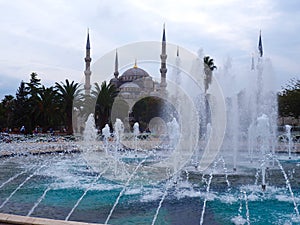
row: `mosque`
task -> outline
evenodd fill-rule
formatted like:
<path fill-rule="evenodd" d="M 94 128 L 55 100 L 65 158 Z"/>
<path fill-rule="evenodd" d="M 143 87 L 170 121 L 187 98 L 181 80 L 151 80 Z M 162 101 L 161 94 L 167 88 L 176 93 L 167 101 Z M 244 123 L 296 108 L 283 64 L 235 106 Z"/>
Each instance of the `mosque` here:
<path fill-rule="evenodd" d="M 166 40 L 165 27 L 163 27 L 163 30 L 161 46 L 161 55 L 160 53 L 161 65 L 159 70 L 161 77 L 160 82 L 154 81 L 151 75 L 143 69 L 139 68 L 136 60 L 133 67 L 128 69 L 119 76 L 118 61 L 118 53 L 116 50 L 115 61 L 115 70 L 112 79 L 110 80 L 110 84 L 114 85 L 119 93 L 116 99 L 122 99 L 128 103 L 130 110 L 136 102 L 142 98 L 151 96 L 158 97 L 164 97 L 167 93 L 166 89 L 167 85 L 166 78 L 167 71 L 166 62 L 167 58 L 166 49 Z M 90 77 L 91 79 L 92 72 L 90 68 L 91 61 L 90 50 L 90 43 L 89 32 L 87 38 L 86 48 L 85 67 L 84 76 L 85 74 L 85 82 L 84 86 L 85 94 L 89 95 L 91 90 Z"/>

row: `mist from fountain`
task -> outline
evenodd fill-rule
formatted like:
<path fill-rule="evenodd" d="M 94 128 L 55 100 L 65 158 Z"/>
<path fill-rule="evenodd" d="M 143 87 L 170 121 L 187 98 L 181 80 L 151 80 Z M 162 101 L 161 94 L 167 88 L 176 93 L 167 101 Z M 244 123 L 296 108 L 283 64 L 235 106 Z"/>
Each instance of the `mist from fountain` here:
<path fill-rule="evenodd" d="M 139 147 L 138 144 L 139 141 L 138 136 L 140 135 L 140 131 L 139 124 L 138 122 L 135 122 L 133 126 L 134 143 L 135 149 L 135 155 L 137 158 L 137 151 Z"/>
<path fill-rule="evenodd" d="M 292 141 L 291 132 L 292 126 L 290 125 L 285 125 L 285 128 L 286 134 L 285 134 L 287 138 L 288 150 L 288 154 L 290 160 L 291 158 L 291 153 Z"/>
<path fill-rule="evenodd" d="M 124 124 L 120 119 L 116 119 L 112 134 L 107 123 L 102 130 L 103 142 L 99 142 L 94 116 L 90 115 L 87 120 L 83 134 L 83 140 L 80 144 L 88 158 L 89 153 L 95 153 L 95 162 L 93 167 L 94 171 L 91 179 L 80 188 L 80 197 L 76 199 L 75 204 L 71 206 L 64 220 L 68 220 L 75 215 L 82 200 L 88 197 L 90 191 L 100 182 L 99 195 L 104 195 L 110 192 L 104 193 L 102 186 L 111 185 L 114 192 L 119 192 L 116 198 L 109 196 L 112 206 L 108 204 L 110 208 L 109 214 L 105 214 L 105 223 L 110 222 L 117 206 L 121 204 L 124 196 L 129 199 L 129 206 L 134 200 L 149 197 L 144 190 L 148 188 L 157 194 L 151 199 L 154 203 L 153 211 L 152 224 L 156 223 L 169 197 L 180 198 L 201 198 L 202 210 L 198 212 L 197 223 L 204 224 L 211 221 L 204 221 L 212 206 L 208 203 L 217 204 L 221 201 L 235 205 L 239 203 L 238 216 L 234 208 L 235 217 L 228 219 L 237 224 L 248 224 L 255 221 L 254 215 L 256 210 L 251 202 L 258 204 L 265 201 L 274 201 L 273 197 L 267 200 L 268 195 L 280 193 L 278 186 L 277 175 L 271 184 L 272 175 L 276 169 L 281 172 L 280 177 L 284 179 L 288 195 L 292 197 L 286 201 L 292 202 L 295 215 L 299 218 L 298 204 L 299 200 L 298 193 L 292 189 L 293 178 L 286 173 L 284 165 L 290 166 L 289 162 L 283 165 L 276 155 L 276 124 L 277 113 L 274 90 L 272 86 L 271 66 L 268 60 L 259 59 L 256 70 L 246 72 L 241 76 L 246 76 L 246 82 L 242 85 L 231 61 L 227 61 L 224 67 L 217 75 L 224 87 L 224 94 L 227 106 L 228 124 L 224 142 L 218 156 L 207 170 L 194 169 L 192 162 L 198 163 L 204 148 L 210 141 L 215 141 L 209 139 L 216 124 L 207 122 L 209 117 L 205 108 L 199 109 L 199 114 L 201 121 L 205 121 L 205 132 L 200 133 L 202 140 L 190 161 L 182 167 L 178 166 L 182 153 L 175 148 L 183 137 L 188 143 L 195 134 L 181 126 L 189 116 L 188 112 L 179 112 L 180 118 L 175 117 L 167 123 L 168 135 L 163 144 L 171 149 L 165 149 L 160 146 L 156 149 L 141 149 L 139 137 L 140 133 L 138 121 L 133 125 L 133 133 L 124 135 Z M 175 150 L 171 161 L 172 171 L 165 171 L 165 167 L 159 166 L 155 168 L 161 173 L 169 173 L 156 183 L 147 179 L 147 173 L 152 173 L 147 170 L 148 158 L 155 154 L 154 163 L 161 160 L 163 165 L 165 158 L 164 154 L 170 150 Z M 52 187 L 48 185 L 28 213 L 29 217 L 45 198 Z M 23 174 L 30 170 L 28 169 L 12 175 L 1 184 L 0 188 L 2 188 Z M 37 173 L 33 173 L 14 190 L 2 204 L 1 209 L 21 187 Z M 287 125 L 285 134 L 287 138 L 289 158 L 291 158 L 291 127 Z M 123 139 L 133 136 L 134 148 L 126 146 Z M 137 160 L 127 162 L 125 158 L 131 154 L 134 150 Z M 276 161 L 279 167 L 268 169 L 270 160 Z M 133 187 L 136 183 L 142 187 L 130 192 L 135 194 L 126 194 L 128 190 Z M 60 143 L 51 145 L 51 147 L 65 149 Z M 17 143 L 15 147 L 17 152 L 23 150 Z M 201 176 L 205 182 L 205 186 L 200 185 Z M 182 104 L 179 97 L 174 104 Z M 83 176 L 88 172 L 84 170 L 79 176 Z M 177 85 L 181 85 L 181 79 L 177 79 Z M 183 181 L 182 171 L 186 176 L 186 180 Z M 49 148 L 44 144 L 38 148 Z M 176 71 L 176 75 L 180 77 L 180 72 Z M 105 176 L 104 182 L 99 179 Z M 258 185 L 262 185 L 263 193 Z M 219 190 L 225 186 L 225 191 Z M 222 182 L 218 181 L 221 175 Z M 179 148 L 186 147 L 181 144 Z M 216 167 L 220 162 L 220 168 Z M 159 200 L 158 206 L 155 200 Z M 252 192 L 247 194 L 247 190 Z M 214 194 L 214 198 L 209 197 Z M 186 121 L 190 124 L 191 120 Z M 117 190 L 121 187 L 121 191 Z"/>
<path fill-rule="evenodd" d="M 180 137 L 180 127 L 175 117 L 171 120 L 173 121 L 168 122 L 167 125 L 169 139 L 170 147 L 173 148 L 175 147 Z"/>
<path fill-rule="evenodd" d="M 115 123 L 114 124 L 114 137 L 116 145 L 115 144 L 116 148 L 116 151 L 120 149 L 121 149 L 121 143 L 123 139 L 124 133 L 124 126 L 123 122 L 119 119 L 117 118 Z"/>
<path fill-rule="evenodd" d="M 97 138 L 97 130 L 95 124 L 94 114 L 90 114 L 85 124 L 85 128 L 83 132 L 83 139 L 87 146 L 95 142 Z"/>
<path fill-rule="evenodd" d="M 222 150 L 233 152 L 233 169 L 237 171 L 239 166 L 237 162 L 241 162 L 241 159 L 248 158 L 253 167 L 262 165 L 253 162 L 260 161 L 262 156 L 271 152 L 274 154 L 276 148 L 277 138 L 276 140 L 277 118 L 277 110 L 276 89 L 274 84 L 274 80 L 271 63 L 269 59 L 258 58 L 257 63 L 257 68 L 253 67 L 251 71 L 238 72 L 232 65 L 232 60 L 229 58 L 226 62 L 223 70 L 217 75 L 223 85 L 222 85 L 227 104 L 228 116 L 227 131 L 225 137 L 224 144 Z M 267 127 L 261 130 L 262 122 L 267 117 L 268 123 Z M 248 149 L 248 156 L 243 152 L 242 149 Z"/>
<path fill-rule="evenodd" d="M 139 124 L 138 122 L 135 122 L 133 126 L 133 133 L 135 138 L 137 138 L 140 133 Z"/>
<path fill-rule="evenodd" d="M 118 170 L 118 160 L 119 162 L 118 155 L 118 151 L 123 148 L 122 147 L 121 144 L 123 139 L 124 133 L 124 126 L 123 122 L 119 119 L 117 118 L 115 123 L 114 124 L 114 143 L 115 143 L 113 152 L 113 156 L 115 160 L 114 161 L 114 175 L 116 176 L 119 171 Z"/>
<path fill-rule="evenodd" d="M 98 135 L 97 134 L 97 130 L 95 124 L 94 114 L 90 114 L 88 117 L 86 122 L 85 123 L 85 128 L 83 132 L 83 138 L 82 147 L 84 152 L 92 152 L 99 148 L 99 146 L 97 142 L 96 141 Z"/>
<path fill-rule="evenodd" d="M 109 139 L 111 136 L 110 128 L 108 124 L 106 124 L 104 128 L 102 130 L 103 139 L 104 143 L 105 153 L 108 154 L 109 146 Z"/>

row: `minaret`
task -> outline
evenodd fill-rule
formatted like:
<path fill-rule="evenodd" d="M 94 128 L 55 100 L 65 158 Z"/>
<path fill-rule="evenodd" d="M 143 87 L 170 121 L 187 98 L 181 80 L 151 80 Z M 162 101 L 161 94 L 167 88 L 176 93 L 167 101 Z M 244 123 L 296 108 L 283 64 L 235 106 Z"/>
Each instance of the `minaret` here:
<path fill-rule="evenodd" d="M 264 103 L 263 94 L 263 88 L 264 90 L 263 83 L 263 49 L 262 42 L 261 31 L 260 29 L 258 44 L 258 50 L 259 56 L 258 54 L 257 69 L 257 108 L 256 117 L 261 116 L 261 115 L 263 112 L 263 101 Z"/>
<path fill-rule="evenodd" d="M 115 62 L 115 70 L 114 74 L 115 78 L 118 78 L 119 73 L 118 70 L 118 53 L 116 49 Z"/>
<path fill-rule="evenodd" d="M 263 51 L 262 40 L 261 35 L 261 31 L 260 29 L 259 39 L 258 46 L 259 56 L 262 57 L 263 55 Z"/>
<path fill-rule="evenodd" d="M 175 62 L 176 68 L 176 75 L 175 79 L 176 79 L 175 81 L 177 85 L 179 85 L 181 81 L 180 80 L 180 65 L 181 63 L 179 53 L 179 46 L 177 46 L 176 58 Z"/>
<path fill-rule="evenodd" d="M 160 70 L 161 76 L 161 81 L 160 85 L 162 93 L 163 92 L 165 92 L 167 84 L 166 81 L 166 72 L 167 74 L 166 61 L 167 57 L 166 50 L 166 44 L 165 27 L 165 23 L 163 27 L 162 45 L 162 49 L 160 57 L 161 59 L 161 66 Z"/>
<path fill-rule="evenodd" d="M 252 53 L 251 64 L 251 70 L 255 70 L 254 59 L 254 55 Z"/>
<path fill-rule="evenodd" d="M 91 60 L 92 60 L 90 56 L 90 46 L 89 33 L 89 29 L 87 35 L 86 52 L 86 56 L 84 60 L 85 60 L 85 69 L 84 73 L 85 77 L 85 86 L 84 84 L 85 93 L 86 95 L 90 95 L 90 91 L 91 87 L 90 80 L 91 73 L 90 66 Z"/>

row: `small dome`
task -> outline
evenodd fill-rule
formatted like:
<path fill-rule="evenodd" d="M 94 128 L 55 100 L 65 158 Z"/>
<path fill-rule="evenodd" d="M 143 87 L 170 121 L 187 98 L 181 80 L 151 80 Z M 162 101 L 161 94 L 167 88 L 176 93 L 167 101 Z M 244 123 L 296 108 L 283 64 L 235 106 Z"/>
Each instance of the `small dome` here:
<path fill-rule="evenodd" d="M 114 77 L 114 79 L 113 77 L 110 81 L 110 84 L 114 84 L 112 85 L 118 86 L 119 80 L 118 79 Z"/>
<path fill-rule="evenodd" d="M 115 77 L 110 80 L 112 82 L 118 82 L 118 79 Z"/>

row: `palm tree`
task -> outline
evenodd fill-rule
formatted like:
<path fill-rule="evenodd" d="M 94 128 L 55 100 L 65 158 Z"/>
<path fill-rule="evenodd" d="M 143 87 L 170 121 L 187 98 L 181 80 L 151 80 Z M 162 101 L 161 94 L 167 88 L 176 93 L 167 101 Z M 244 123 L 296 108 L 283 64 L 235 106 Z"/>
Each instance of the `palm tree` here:
<path fill-rule="evenodd" d="M 204 71 L 205 75 L 204 80 L 204 89 L 205 100 L 204 98 L 205 104 L 204 103 L 205 110 L 205 118 L 204 116 L 205 126 L 206 126 L 210 120 L 209 106 L 208 102 L 209 94 L 207 94 L 207 91 L 212 81 L 212 71 L 218 68 L 214 65 L 214 61 L 210 56 L 206 56 L 203 58 L 204 66 Z"/>
<path fill-rule="evenodd" d="M 45 86 L 41 86 L 43 87 L 40 90 L 38 104 L 37 104 L 39 109 L 38 120 L 40 121 L 40 125 L 41 125 L 47 129 L 48 128 L 52 127 L 52 128 L 56 125 L 58 125 L 62 118 L 60 118 L 59 107 L 59 96 L 57 90 L 53 87 L 45 88 Z"/>
<path fill-rule="evenodd" d="M 55 86 L 58 92 L 58 95 L 61 97 L 63 109 L 64 114 L 67 128 L 67 133 L 69 134 L 73 134 L 72 116 L 73 108 L 74 101 L 77 101 L 80 97 L 81 88 L 80 90 L 80 84 L 76 83 L 75 84 L 73 80 L 71 83 L 66 78 L 65 83 L 65 85 L 62 81 L 60 85 L 56 81 Z"/>
<path fill-rule="evenodd" d="M 92 94 L 93 98 L 98 99 L 96 100 L 95 113 L 95 117 L 97 126 L 101 129 L 108 123 L 111 122 L 110 119 L 110 113 L 114 102 L 114 98 L 116 97 L 118 93 L 116 87 L 112 84 L 111 83 L 107 84 L 105 80 L 103 83 L 102 81 L 101 88 L 98 83 L 95 83 L 95 90 L 92 91 Z"/>
<path fill-rule="evenodd" d="M 218 68 L 214 65 L 214 61 L 210 56 L 206 56 L 203 58 L 204 66 L 204 70 L 205 76 L 204 80 L 205 94 L 208 88 L 211 83 L 212 79 L 212 74 L 213 70 L 217 69 Z"/>

